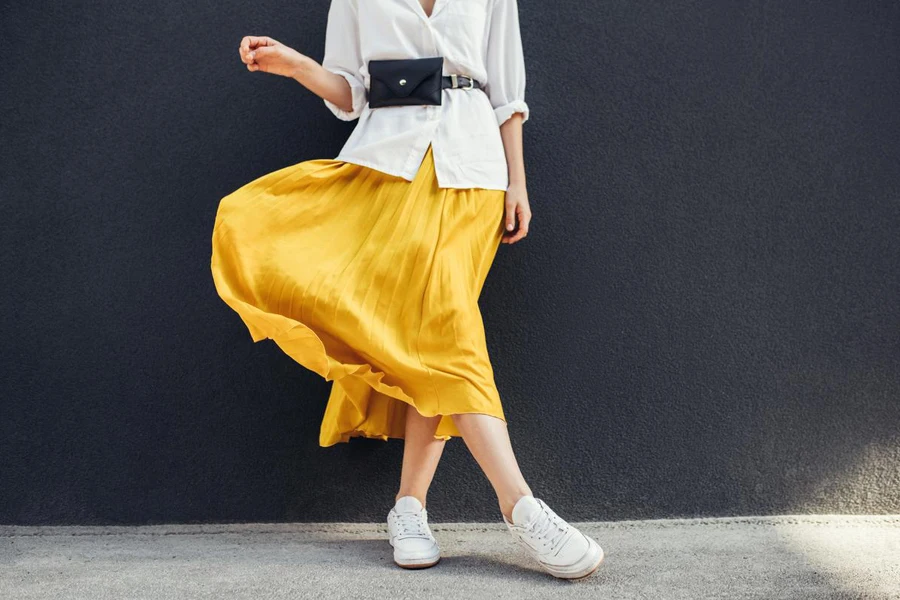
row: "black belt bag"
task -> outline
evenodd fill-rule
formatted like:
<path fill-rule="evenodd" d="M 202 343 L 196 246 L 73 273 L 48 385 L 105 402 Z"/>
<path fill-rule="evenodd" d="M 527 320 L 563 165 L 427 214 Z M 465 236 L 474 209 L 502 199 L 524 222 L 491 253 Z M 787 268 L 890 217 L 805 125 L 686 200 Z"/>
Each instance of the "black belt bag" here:
<path fill-rule="evenodd" d="M 442 89 L 447 88 L 473 89 L 482 87 L 481 83 L 466 75 L 454 74 L 443 76 L 442 72 L 444 60 L 442 56 L 411 59 L 394 59 L 368 60 L 368 69 L 370 81 L 368 92 L 368 103 L 371 108 L 391 106 L 422 105 L 441 105 Z"/>

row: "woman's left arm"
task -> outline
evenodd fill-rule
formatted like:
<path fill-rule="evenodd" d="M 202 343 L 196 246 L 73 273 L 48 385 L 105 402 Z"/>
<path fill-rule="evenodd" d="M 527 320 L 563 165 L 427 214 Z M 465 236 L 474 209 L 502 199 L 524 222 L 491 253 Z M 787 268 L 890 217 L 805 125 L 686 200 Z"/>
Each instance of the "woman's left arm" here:
<path fill-rule="evenodd" d="M 514 234 L 506 233 L 501 241 L 507 243 L 513 243 L 526 236 L 532 215 L 528 199 L 523 155 L 522 128 L 524 121 L 521 112 L 516 112 L 500 127 L 509 173 L 509 182 L 506 194 L 506 220 L 505 225 L 507 232 L 511 232 L 515 227 L 516 216 L 520 226 Z"/>
<path fill-rule="evenodd" d="M 500 130 L 508 167 L 509 181 L 506 196 L 505 232 L 502 242 L 513 243 L 527 236 L 531 215 L 531 209 L 528 201 L 523 154 L 522 127 L 529 117 L 529 108 L 525 100 L 525 65 L 519 24 L 517 0 L 492 0 L 486 55 L 487 85 L 485 90 L 491 102 Z M 518 229 L 512 233 L 515 228 L 518 219 Z"/>

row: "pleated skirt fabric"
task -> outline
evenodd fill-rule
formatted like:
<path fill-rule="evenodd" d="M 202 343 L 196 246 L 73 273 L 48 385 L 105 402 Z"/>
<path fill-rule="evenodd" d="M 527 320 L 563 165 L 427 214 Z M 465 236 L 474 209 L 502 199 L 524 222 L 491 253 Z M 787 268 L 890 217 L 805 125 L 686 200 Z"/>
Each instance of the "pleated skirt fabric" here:
<path fill-rule="evenodd" d="M 478 298 L 503 236 L 505 192 L 481 188 L 438 188 L 431 145 L 412 182 L 363 166 L 333 159 L 310 159 L 262 176 L 220 199 L 212 236 L 211 270 L 218 295 L 241 317 L 255 343 L 270 338 L 295 361 L 333 383 L 321 424 L 319 446 L 330 446 L 357 436 L 383 439 L 404 437 L 406 413 L 412 407 L 424 416 L 442 415 L 434 437 L 446 440 L 460 435 L 450 415 L 480 412 L 506 421 L 488 353 Z"/>

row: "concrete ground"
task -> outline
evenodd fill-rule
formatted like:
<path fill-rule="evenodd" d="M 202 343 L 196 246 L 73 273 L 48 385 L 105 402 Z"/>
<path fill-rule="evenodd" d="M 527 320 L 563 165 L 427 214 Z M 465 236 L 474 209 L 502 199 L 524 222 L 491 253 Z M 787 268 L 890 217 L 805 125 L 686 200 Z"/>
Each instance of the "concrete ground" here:
<path fill-rule="evenodd" d="M 0 526 L 0 598 L 7 600 L 81 598 L 94 600 L 113 599 L 188 598 L 192 599 L 347 598 L 411 599 L 415 598 L 516 599 L 534 598 L 685 599 L 900 599 L 900 515 L 892 516 L 799 516 L 577 523 L 601 544 L 607 556 L 594 576 L 575 582 L 556 580 L 535 567 L 501 523 L 479 524 L 432 523 L 432 529 L 442 548 L 442 560 L 429 570 L 405 570 L 394 566 L 382 524 L 264 524 L 119 527 L 38 527 Z"/>

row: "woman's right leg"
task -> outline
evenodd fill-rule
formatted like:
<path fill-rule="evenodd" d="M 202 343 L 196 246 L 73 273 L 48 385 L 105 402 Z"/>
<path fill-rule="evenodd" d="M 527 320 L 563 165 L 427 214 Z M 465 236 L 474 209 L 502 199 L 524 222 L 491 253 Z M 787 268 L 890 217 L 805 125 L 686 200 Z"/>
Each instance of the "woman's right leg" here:
<path fill-rule="evenodd" d="M 424 507 L 426 503 L 426 496 L 447 441 L 433 438 L 442 417 L 438 415 L 434 417 L 423 417 L 411 404 L 407 409 L 405 426 L 403 460 L 402 465 L 400 487 L 394 501 L 408 495 L 416 497 Z"/>
<path fill-rule="evenodd" d="M 434 435 L 442 417 L 424 417 L 410 404 L 406 413 L 403 457 L 400 488 L 395 498 L 395 504 L 387 516 L 388 529 L 390 542 L 394 549 L 394 561 L 404 568 L 425 568 L 436 564 L 440 558 L 440 549 L 427 524 L 426 495 L 445 445 L 445 440 L 435 439 Z"/>

